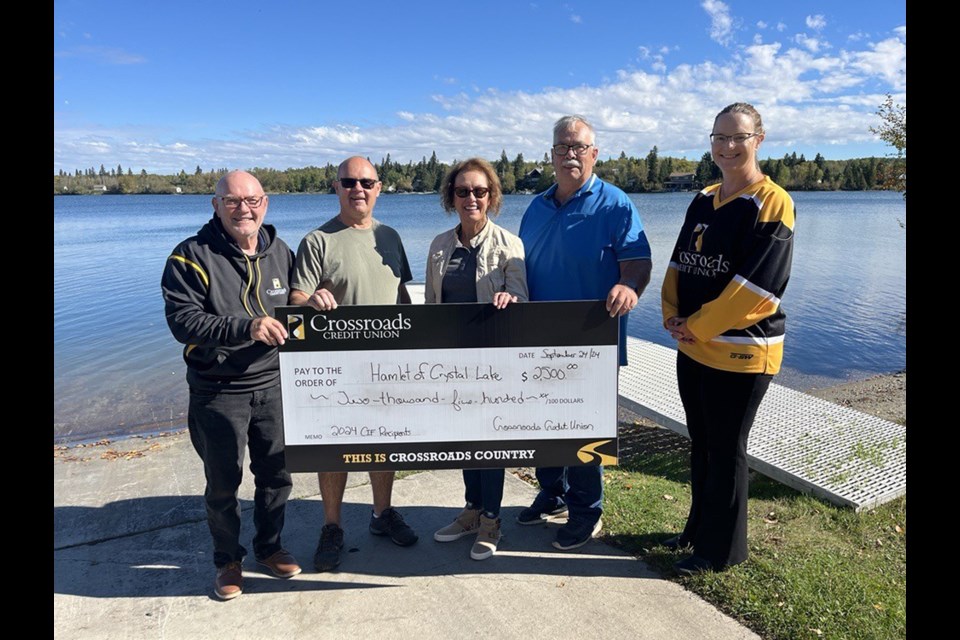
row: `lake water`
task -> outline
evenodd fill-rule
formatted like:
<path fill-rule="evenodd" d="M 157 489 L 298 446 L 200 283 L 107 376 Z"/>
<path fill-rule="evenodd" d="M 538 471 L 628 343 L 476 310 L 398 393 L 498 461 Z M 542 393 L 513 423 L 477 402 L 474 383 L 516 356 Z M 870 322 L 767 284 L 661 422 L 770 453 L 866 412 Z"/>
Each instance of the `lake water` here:
<path fill-rule="evenodd" d="M 210 196 L 100 196 L 54 197 L 54 442 L 154 431 L 185 425 L 187 393 L 180 345 L 171 337 L 165 321 L 159 284 L 165 261 L 175 244 L 196 232 L 211 216 Z M 900 194 L 887 192 L 800 192 L 792 194 L 798 209 L 792 277 L 783 300 L 788 319 L 784 366 L 775 382 L 799 389 L 820 387 L 906 368 L 906 255 L 905 204 Z M 628 334 L 668 346 L 675 346 L 661 326 L 659 296 L 666 265 L 692 193 L 630 195 L 639 210 L 652 245 L 654 266 L 652 281 L 630 318 Z M 416 282 L 422 282 L 428 246 L 434 235 L 453 226 L 455 219 L 443 213 L 436 195 L 382 195 L 377 204 L 376 218 L 400 231 Z M 277 227 L 281 237 L 295 250 L 302 236 L 335 215 L 338 209 L 335 195 L 272 195 L 266 220 Z M 498 223 L 515 233 L 531 195 L 506 196 Z"/>

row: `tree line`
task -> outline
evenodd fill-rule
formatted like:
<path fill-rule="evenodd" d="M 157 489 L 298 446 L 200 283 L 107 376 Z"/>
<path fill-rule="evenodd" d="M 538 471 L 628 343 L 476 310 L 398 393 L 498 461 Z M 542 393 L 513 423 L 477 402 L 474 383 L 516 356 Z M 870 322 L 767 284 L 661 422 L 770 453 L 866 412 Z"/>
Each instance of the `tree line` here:
<path fill-rule="evenodd" d="M 843 160 L 826 160 L 818 153 L 812 161 L 794 152 L 778 159 L 768 158 L 759 162 L 761 171 L 787 190 L 867 190 L 891 188 L 906 167 L 895 159 L 874 157 Z M 138 173 L 119 164 L 108 169 L 101 163 L 99 170 L 91 167 L 71 173 L 61 169 L 54 177 L 54 196 L 99 193 L 122 194 L 211 194 L 219 178 L 229 170 L 218 168 L 205 171 L 198 165 L 191 174 L 184 170 L 172 175 L 149 174 L 145 169 Z M 622 151 L 619 157 L 596 162 L 595 174 L 629 193 L 661 192 L 686 188 L 699 188 L 720 181 L 720 172 L 706 152 L 699 161 L 660 156 L 655 145 L 644 158 L 629 157 Z M 438 161 L 435 152 L 417 162 L 400 163 L 392 160 L 389 153 L 375 165 L 386 193 L 436 192 L 449 165 Z M 338 167 L 329 163 L 322 167 L 312 166 L 282 170 L 255 167 L 249 171 L 257 177 L 267 193 L 332 193 Z M 501 182 L 505 194 L 542 192 L 554 182 L 554 169 L 547 154 L 537 161 L 526 161 L 521 152 L 511 161 L 504 150 L 499 159 L 492 162 Z"/>

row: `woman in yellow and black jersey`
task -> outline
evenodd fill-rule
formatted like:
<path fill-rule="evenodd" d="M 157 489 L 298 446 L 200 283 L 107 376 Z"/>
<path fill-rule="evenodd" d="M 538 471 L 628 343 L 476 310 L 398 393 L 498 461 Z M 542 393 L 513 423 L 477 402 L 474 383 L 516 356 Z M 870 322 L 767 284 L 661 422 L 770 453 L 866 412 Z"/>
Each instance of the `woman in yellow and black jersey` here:
<path fill-rule="evenodd" d="M 692 504 L 684 532 L 662 543 L 669 548 L 692 548 L 694 554 L 674 565 L 683 574 L 722 570 L 747 559 L 747 499 L 748 493 L 747 438 L 759 405 L 782 360 L 785 317 L 780 302 L 790 276 L 795 210 L 791 196 L 760 172 L 756 154 L 765 136 L 760 115 L 749 103 L 735 103 L 726 107 L 716 116 L 710 140 L 713 160 L 722 172 L 722 183 L 704 188 L 689 206 L 661 288 L 664 326 L 678 342 L 677 377 L 692 446 L 691 461 Z"/>

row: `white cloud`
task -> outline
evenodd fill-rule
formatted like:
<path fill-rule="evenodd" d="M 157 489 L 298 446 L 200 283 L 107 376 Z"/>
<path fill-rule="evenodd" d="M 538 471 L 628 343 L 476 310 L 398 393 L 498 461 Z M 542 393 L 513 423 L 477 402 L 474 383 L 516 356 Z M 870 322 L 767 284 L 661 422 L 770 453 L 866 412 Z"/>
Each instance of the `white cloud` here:
<path fill-rule="evenodd" d="M 782 32 L 786 30 L 787 26 L 786 24 L 782 22 L 778 22 L 777 26 L 776 24 L 776 29 L 778 32 Z"/>
<path fill-rule="evenodd" d="M 899 36 L 905 39 L 907 31 L 907 27 L 904 25 L 905 26 L 900 26 L 894 29 L 894 32 L 898 34 L 898 36 Z"/>
<path fill-rule="evenodd" d="M 814 36 L 808 37 L 806 33 L 801 33 L 794 36 L 794 41 L 805 48 L 814 53 L 818 52 L 824 43 Z"/>
<path fill-rule="evenodd" d="M 756 23 L 756 27 L 760 29 L 765 29 L 769 26 L 768 25 L 767 23 L 761 20 Z"/>
<path fill-rule="evenodd" d="M 859 32 L 852 33 L 847 36 L 847 40 L 853 42 L 857 42 L 863 39 L 869 35 L 861 31 L 857 31 Z"/>
<path fill-rule="evenodd" d="M 641 61 L 650 61 L 650 68 L 659 73 L 664 73 L 667 69 L 665 62 L 665 55 L 671 52 L 671 48 L 666 45 L 662 45 L 657 49 L 657 53 L 653 54 L 651 48 L 644 46 L 638 47 L 639 57 Z"/>
<path fill-rule="evenodd" d="M 806 16 L 805 22 L 808 28 L 818 31 L 822 30 L 827 24 L 825 17 L 821 14 L 811 15 Z"/>
<path fill-rule="evenodd" d="M 570 16 L 570 20 L 575 23 L 578 24 L 582 23 L 582 19 L 580 15 L 573 14 Z"/>
<path fill-rule="evenodd" d="M 848 49 L 835 53 L 820 46 L 817 50 L 789 41 L 745 45 L 726 61 L 667 66 L 659 47 L 637 49 L 650 62 L 650 70 L 619 70 L 612 80 L 593 85 L 574 85 L 508 92 L 491 89 L 436 94 L 434 112 L 395 111 L 394 121 L 362 126 L 349 121 L 313 123 L 306 127 L 275 126 L 254 131 L 233 131 L 228 140 L 184 137 L 182 129 L 175 132 L 135 126 L 117 130 L 65 125 L 55 113 L 54 170 L 117 164 L 172 174 L 198 165 L 239 167 L 270 166 L 280 168 L 337 163 L 348 155 L 359 154 L 378 159 L 389 153 L 399 162 L 416 161 L 435 150 L 442 162 L 474 155 L 496 159 L 502 150 L 538 159 L 549 146 L 552 122 L 566 113 L 584 113 L 597 127 L 601 157 L 620 154 L 644 155 L 656 144 L 663 154 L 700 158 L 713 116 L 727 103 L 749 101 L 761 111 L 768 134 L 765 147 L 772 157 L 803 145 L 827 151 L 826 142 L 876 144 L 868 128 L 876 123 L 875 111 L 887 90 L 902 95 L 906 85 L 906 45 L 900 38 L 892 37 L 856 50 Z"/>
<path fill-rule="evenodd" d="M 146 58 L 139 54 L 131 53 L 119 48 L 99 46 L 82 45 L 69 49 L 59 50 L 54 53 L 55 58 L 76 58 L 93 60 L 104 64 L 119 65 L 138 64 L 146 62 Z"/>
<path fill-rule="evenodd" d="M 761 34 L 755 34 L 753 37 L 753 43 L 756 44 L 762 44 L 763 40 Z"/>
<path fill-rule="evenodd" d="M 711 18 L 710 35 L 711 39 L 726 47 L 732 43 L 733 18 L 731 17 L 729 8 L 726 4 L 719 0 L 703 0 L 701 6 Z"/>
<path fill-rule="evenodd" d="M 865 75 L 878 76 L 898 90 L 906 89 L 906 44 L 897 38 L 890 38 L 875 44 L 869 43 L 870 50 L 851 53 L 851 67 L 860 71 Z"/>

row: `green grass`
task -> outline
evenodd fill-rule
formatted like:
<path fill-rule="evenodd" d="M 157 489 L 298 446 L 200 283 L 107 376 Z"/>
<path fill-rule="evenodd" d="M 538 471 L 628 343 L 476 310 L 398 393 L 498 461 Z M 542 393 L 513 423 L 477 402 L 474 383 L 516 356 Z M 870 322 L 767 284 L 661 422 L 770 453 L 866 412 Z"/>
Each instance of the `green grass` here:
<path fill-rule="evenodd" d="M 657 545 L 682 529 L 690 503 L 688 455 L 678 446 L 670 451 L 644 451 L 642 445 L 620 466 L 605 469 L 604 539 L 638 556 L 653 567 L 698 594 L 767 639 L 828 638 L 873 639 L 906 637 L 906 501 L 905 496 L 868 512 L 858 513 L 797 492 L 757 473 L 750 486 L 748 541 L 751 555 L 747 562 L 721 573 L 679 579 L 672 570 L 672 564 L 685 556 Z M 652 430 L 638 425 L 630 430 Z"/>

